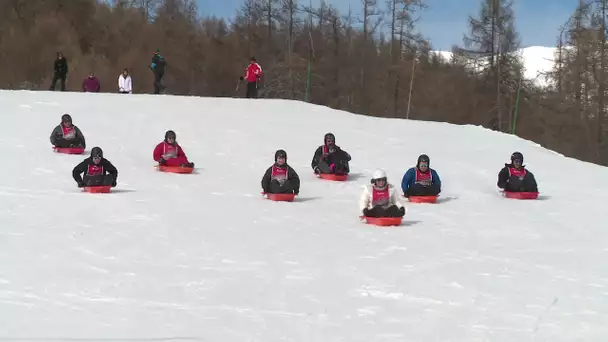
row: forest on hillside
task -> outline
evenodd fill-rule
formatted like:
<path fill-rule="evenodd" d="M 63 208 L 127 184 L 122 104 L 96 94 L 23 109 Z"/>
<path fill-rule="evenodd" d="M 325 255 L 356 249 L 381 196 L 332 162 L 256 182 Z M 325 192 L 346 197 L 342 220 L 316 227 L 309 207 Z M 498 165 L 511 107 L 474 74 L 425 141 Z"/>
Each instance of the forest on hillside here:
<path fill-rule="evenodd" d="M 366 115 L 480 125 L 531 140 L 571 157 L 608 166 L 606 123 L 606 7 L 606 0 L 581 0 L 577 9 L 556 33 L 556 66 L 546 77 L 545 87 L 523 79 L 522 61 L 518 53 L 520 42 L 511 0 L 480 0 L 478 15 L 467 18 L 470 30 L 461 44 L 453 47 L 453 57 L 448 61 L 431 52 L 433 48 L 416 27 L 427 5 L 424 0 L 360 0 L 360 8 L 344 14 L 326 3 L 313 7 L 305 0 L 245 0 L 233 21 L 227 21 L 207 12 L 200 16 L 194 0 L 0 0 L 0 88 L 48 90 L 53 74 L 53 63 L 57 52 L 63 52 L 69 64 L 67 90 L 80 91 L 82 80 L 92 71 L 100 79 L 102 92 L 117 92 L 117 76 L 127 67 L 133 78 L 134 93 L 152 93 L 153 79 L 149 66 L 153 52 L 159 48 L 168 63 L 164 83 L 171 94 L 228 97 L 244 96 L 235 89 L 250 57 L 254 55 L 264 71 L 259 97 L 301 100 Z"/>

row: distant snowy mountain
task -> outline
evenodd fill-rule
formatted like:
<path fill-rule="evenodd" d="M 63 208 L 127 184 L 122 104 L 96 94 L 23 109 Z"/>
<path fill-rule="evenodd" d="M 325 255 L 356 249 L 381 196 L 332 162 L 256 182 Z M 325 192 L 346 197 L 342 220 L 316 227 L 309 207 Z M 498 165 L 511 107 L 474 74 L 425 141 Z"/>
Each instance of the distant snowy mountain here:
<path fill-rule="evenodd" d="M 542 77 L 539 77 L 541 73 L 551 71 L 555 62 L 555 53 L 558 48 L 552 47 L 533 46 L 521 49 L 517 52 L 523 57 L 525 70 L 525 77 L 530 80 L 534 80 L 538 84 L 546 84 L 546 80 Z M 447 51 L 433 51 L 448 60 L 452 58 L 452 53 Z"/>

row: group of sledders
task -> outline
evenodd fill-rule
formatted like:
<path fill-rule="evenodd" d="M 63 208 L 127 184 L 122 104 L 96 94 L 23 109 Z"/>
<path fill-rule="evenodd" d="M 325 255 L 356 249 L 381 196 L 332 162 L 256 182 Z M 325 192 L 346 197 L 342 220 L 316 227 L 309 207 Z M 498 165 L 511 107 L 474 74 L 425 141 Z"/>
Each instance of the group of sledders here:
<path fill-rule="evenodd" d="M 388 182 L 386 173 L 380 169 L 373 173 L 370 185 L 365 186 L 360 198 L 360 209 L 363 216 L 370 217 L 403 217 L 405 213 L 405 208 L 399 200 L 400 196 L 392 184 Z M 424 154 L 419 156 L 415 166 L 407 170 L 402 179 L 401 186 L 404 197 L 427 196 L 437 196 L 441 191 L 441 181 L 437 171 L 431 168 L 429 156 Z M 266 170 L 261 182 L 264 193 L 279 194 L 299 194 L 300 180 L 295 170 L 287 164 L 287 154 L 283 149 L 275 152 L 275 163 Z M 326 174 L 345 175 L 350 172 L 349 168 L 350 154 L 345 151 L 335 144 L 335 136 L 331 133 L 327 133 L 324 138 L 324 144 L 318 147 L 314 154 L 311 165 L 315 174 Z M 537 185 L 534 175 L 523 166 L 523 155 L 519 152 L 514 152 L 511 156 L 511 163 L 505 165 L 498 175 L 498 187 L 508 192 L 538 192 Z"/>
<path fill-rule="evenodd" d="M 73 168 L 73 177 L 79 187 L 111 186 L 115 187 L 117 183 L 118 172 L 115 166 L 108 160 L 104 158 L 102 149 L 99 147 L 94 147 L 91 151 L 91 155 Z M 163 166 L 174 166 L 190 168 L 194 168 L 194 163 L 190 162 L 183 150 L 176 140 L 176 133 L 170 130 L 165 133 L 165 139 L 156 146 L 153 152 L 153 159 Z M 53 146 L 59 148 L 86 148 L 86 143 L 84 135 L 78 127 L 73 124 L 70 114 L 64 114 L 61 119 L 61 123 L 53 129 L 50 137 L 50 141 Z"/>
<path fill-rule="evenodd" d="M 370 185 L 365 186 L 360 198 L 360 210 L 365 217 L 404 217 L 406 208 L 399 201 L 400 195 L 388 181 L 386 173 L 378 169 L 372 176 Z M 89 158 L 85 159 L 73 169 L 73 177 L 79 187 L 107 185 L 116 187 L 118 172 L 111 162 L 103 157 L 103 151 L 98 147 L 94 147 Z M 415 166 L 407 170 L 402 179 L 401 186 L 404 197 L 423 196 L 437 196 L 441 191 L 441 181 L 437 172 L 430 167 L 430 157 L 424 154 L 419 156 Z M 287 152 L 279 149 L 275 154 L 275 163 L 267 169 L 263 176 L 261 183 L 264 193 L 273 194 L 299 194 L 300 186 L 300 178 L 294 169 L 287 164 Z M 350 171 L 349 164 L 351 157 L 349 153 L 337 146 L 334 134 L 328 132 L 324 137 L 324 144 L 317 148 L 312 159 L 311 166 L 315 174 L 347 175 Z M 523 166 L 523 155 L 519 152 L 514 152 L 511 156 L 511 163 L 505 165 L 498 175 L 498 187 L 509 192 L 538 192 L 535 176 Z M 170 130 L 165 133 L 165 139 L 156 146 L 153 152 L 153 159 L 163 166 L 172 166 L 194 168 L 194 163 L 190 162 L 181 146 L 176 142 L 176 133 Z M 50 139 L 54 147 L 69 148 L 86 148 L 85 137 L 78 127 L 74 125 L 69 114 L 64 114 L 61 123 L 52 132 Z"/>

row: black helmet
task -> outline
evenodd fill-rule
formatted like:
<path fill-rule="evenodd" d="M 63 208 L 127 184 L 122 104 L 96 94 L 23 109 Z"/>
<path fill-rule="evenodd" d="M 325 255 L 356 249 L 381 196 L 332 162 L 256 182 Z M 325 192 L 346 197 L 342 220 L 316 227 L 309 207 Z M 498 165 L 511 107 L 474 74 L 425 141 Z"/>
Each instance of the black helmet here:
<path fill-rule="evenodd" d="M 523 165 L 524 158 L 522 153 L 518 152 L 514 152 L 511 156 L 511 162 L 512 162 L 516 160 L 520 160 L 520 161 Z"/>
<path fill-rule="evenodd" d="M 333 140 L 333 141 L 335 145 L 336 138 L 335 140 L 335 135 L 332 133 L 326 133 L 324 137 L 324 144 L 327 144 L 327 139 L 330 138 Z"/>
<path fill-rule="evenodd" d="M 67 122 L 72 123 L 72 119 L 70 115 L 66 113 L 62 115 L 61 120 L 63 122 Z"/>
<path fill-rule="evenodd" d="M 99 147 L 94 147 L 91 151 L 91 156 L 92 158 L 96 157 L 100 157 L 103 158 L 103 152 L 101 148 Z"/>
<path fill-rule="evenodd" d="M 175 140 L 176 140 L 176 133 L 174 131 L 170 130 L 168 130 L 165 134 L 165 140 L 166 142 L 168 138 L 171 137 Z"/>
<path fill-rule="evenodd" d="M 423 154 L 418 157 L 418 158 L 416 166 L 418 167 L 419 166 L 421 162 L 426 162 L 429 166 L 430 168 L 430 159 L 427 154 Z"/>
<path fill-rule="evenodd" d="M 275 152 L 275 162 L 277 161 L 279 157 L 284 157 L 287 162 L 287 155 L 285 151 L 281 149 Z"/>

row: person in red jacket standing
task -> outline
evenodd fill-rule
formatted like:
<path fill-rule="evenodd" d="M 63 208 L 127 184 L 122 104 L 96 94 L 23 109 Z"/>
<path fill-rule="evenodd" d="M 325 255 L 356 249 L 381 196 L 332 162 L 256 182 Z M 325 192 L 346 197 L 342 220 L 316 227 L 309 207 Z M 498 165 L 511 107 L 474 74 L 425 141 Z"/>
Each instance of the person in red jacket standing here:
<path fill-rule="evenodd" d="M 170 130 L 166 132 L 164 141 L 163 141 L 156 146 L 153 152 L 153 159 L 159 163 L 159 165 L 168 166 L 177 166 L 193 168 L 195 164 L 189 161 L 183 150 L 176 140 L 176 135 L 174 131 Z"/>
<path fill-rule="evenodd" d="M 256 61 L 255 57 L 251 57 L 249 66 L 245 70 L 245 74 L 239 78 L 241 81 L 245 79 L 248 83 L 247 85 L 247 89 L 246 98 L 257 98 L 258 96 L 257 92 L 258 88 L 258 84 L 259 80 L 262 75 L 262 69 L 260 65 Z"/>

